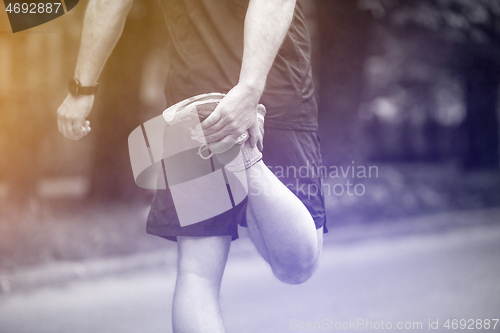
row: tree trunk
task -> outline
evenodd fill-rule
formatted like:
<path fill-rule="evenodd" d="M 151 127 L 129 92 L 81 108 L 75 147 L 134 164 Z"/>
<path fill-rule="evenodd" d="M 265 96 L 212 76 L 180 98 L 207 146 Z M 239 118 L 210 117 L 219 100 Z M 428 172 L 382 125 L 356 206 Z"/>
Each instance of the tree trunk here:
<path fill-rule="evenodd" d="M 324 138 L 323 143 L 323 151 L 329 152 L 324 156 L 327 163 L 334 162 L 338 164 L 339 160 L 349 163 L 357 157 L 360 137 L 360 131 L 357 117 L 361 99 L 363 83 L 363 69 L 368 49 L 372 19 L 369 12 L 358 10 L 357 1 L 333 0 L 316 0 L 318 12 L 318 24 L 320 32 L 320 37 L 319 96 L 320 135 Z"/>
<path fill-rule="evenodd" d="M 473 58 L 465 72 L 466 90 L 466 98 L 467 116 L 464 125 L 467 133 L 468 145 L 464 161 L 464 166 L 469 169 L 498 168 L 500 159 L 499 152 L 499 125 L 497 115 L 497 107 L 499 83 L 500 81 L 499 76 L 498 63 L 489 57 L 478 55 Z"/>

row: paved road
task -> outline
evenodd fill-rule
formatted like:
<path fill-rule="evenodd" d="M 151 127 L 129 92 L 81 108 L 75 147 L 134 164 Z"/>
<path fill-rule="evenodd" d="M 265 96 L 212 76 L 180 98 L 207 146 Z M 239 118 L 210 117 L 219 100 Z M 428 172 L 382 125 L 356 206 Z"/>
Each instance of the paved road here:
<path fill-rule="evenodd" d="M 234 333 L 274 333 L 304 331 L 331 331 L 343 325 L 350 331 L 388 331 L 375 328 L 392 324 L 394 332 L 458 332 L 443 327 L 447 319 L 500 319 L 500 225 L 484 224 L 415 235 L 401 235 L 350 242 L 327 242 L 321 267 L 309 281 L 299 286 L 290 286 L 279 283 L 272 277 L 268 268 L 251 248 L 247 238 L 234 243 L 224 278 L 222 293 L 222 304 L 228 331 Z M 149 333 L 170 332 L 171 301 L 175 276 L 174 264 L 161 268 L 148 268 L 132 272 L 69 283 L 62 287 L 45 287 L 26 292 L 15 292 L 0 299 L 0 333 Z M 421 321 L 423 329 L 395 329 L 398 322 L 408 326 Z M 322 329 L 299 329 L 321 321 Z M 477 329 L 473 332 L 500 332 L 500 322 L 494 330 Z M 438 329 L 428 330 L 429 322 L 437 322 Z M 357 329 L 348 322 L 361 324 Z"/>

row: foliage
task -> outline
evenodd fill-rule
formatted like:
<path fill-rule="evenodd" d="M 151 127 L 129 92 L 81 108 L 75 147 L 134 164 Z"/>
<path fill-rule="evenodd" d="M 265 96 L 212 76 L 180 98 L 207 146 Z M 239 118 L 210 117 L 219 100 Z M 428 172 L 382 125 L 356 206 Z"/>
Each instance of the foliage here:
<path fill-rule="evenodd" d="M 358 8 L 370 11 L 374 17 L 388 22 L 393 25 L 401 27 L 417 27 L 436 33 L 445 40 L 457 43 L 467 43 L 488 44 L 500 49 L 500 1 L 492 0 L 358 0 Z"/>

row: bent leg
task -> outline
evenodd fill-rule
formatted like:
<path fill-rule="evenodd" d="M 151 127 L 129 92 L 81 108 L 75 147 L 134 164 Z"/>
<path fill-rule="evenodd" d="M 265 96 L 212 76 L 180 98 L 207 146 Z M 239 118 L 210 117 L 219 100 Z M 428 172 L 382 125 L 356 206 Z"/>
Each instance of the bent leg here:
<path fill-rule="evenodd" d="M 323 228 L 316 230 L 315 224 L 309 212 L 302 202 L 270 171 L 264 163 L 261 161 L 247 170 L 247 174 L 249 182 L 249 191 L 247 217 L 248 228 L 252 239 L 260 254 L 270 265 L 276 277 L 284 282 L 294 284 L 301 283 L 308 279 L 316 268 L 322 247 L 323 233 Z"/>
<path fill-rule="evenodd" d="M 220 285 L 226 263 L 231 241 L 231 236 L 195 237 L 178 236 L 178 266 L 177 279 L 174 296 L 172 320 L 174 333 L 188 333 L 192 332 L 201 333 L 218 333 L 225 332 L 219 302 Z"/>

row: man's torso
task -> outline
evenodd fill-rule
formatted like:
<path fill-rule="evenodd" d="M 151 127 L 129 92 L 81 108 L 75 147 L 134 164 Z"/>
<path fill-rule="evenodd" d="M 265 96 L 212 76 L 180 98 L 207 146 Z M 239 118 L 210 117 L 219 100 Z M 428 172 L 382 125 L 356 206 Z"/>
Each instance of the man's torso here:
<path fill-rule="evenodd" d="M 213 92 L 227 93 L 238 81 L 243 51 L 243 29 L 248 0 L 162 0 L 163 7 L 168 33 L 168 53 L 170 68 L 165 85 L 165 94 L 169 105 L 198 94 Z M 317 108 L 314 96 L 310 57 L 310 42 L 301 7 L 297 5 L 293 21 L 281 48 L 269 73 L 261 103 L 267 107 L 266 126 L 294 130 L 317 130 Z"/>

